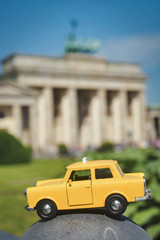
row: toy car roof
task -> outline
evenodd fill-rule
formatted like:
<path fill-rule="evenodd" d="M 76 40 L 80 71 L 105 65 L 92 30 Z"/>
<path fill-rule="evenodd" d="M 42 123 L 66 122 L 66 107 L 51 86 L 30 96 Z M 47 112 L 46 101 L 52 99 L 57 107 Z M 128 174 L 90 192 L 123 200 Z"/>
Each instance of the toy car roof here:
<path fill-rule="evenodd" d="M 88 161 L 85 163 L 81 162 L 77 162 L 67 166 L 67 169 L 84 169 L 92 167 L 109 167 L 109 166 L 117 164 L 117 161 L 115 160 L 97 160 L 93 161 Z"/>

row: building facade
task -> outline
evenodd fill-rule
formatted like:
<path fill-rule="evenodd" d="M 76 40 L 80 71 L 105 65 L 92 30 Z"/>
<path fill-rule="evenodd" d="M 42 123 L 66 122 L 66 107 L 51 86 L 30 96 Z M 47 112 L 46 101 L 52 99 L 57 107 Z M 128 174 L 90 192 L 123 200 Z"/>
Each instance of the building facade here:
<path fill-rule="evenodd" d="M 110 141 L 116 144 L 126 143 L 130 142 L 140 144 L 146 140 L 146 104 L 145 100 L 146 82 L 146 77 L 142 72 L 139 64 L 133 64 L 107 61 L 99 57 L 83 54 L 72 54 L 59 58 L 23 55 L 13 55 L 3 60 L 3 72 L 0 78 L 0 128 L 7 130 L 22 140 L 24 144 L 32 145 L 34 149 L 46 152 L 51 150 L 55 146 L 61 143 L 65 144 L 70 148 L 79 148 L 84 149 L 89 146 L 93 147 L 97 147 L 106 141 Z"/>
<path fill-rule="evenodd" d="M 146 139 L 152 143 L 156 145 L 158 144 L 159 146 L 157 146 L 160 150 L 160 105 L 154 105 L 152 106 L 148 106 L 147 109 L 147 116 L 146 133 Z"/>

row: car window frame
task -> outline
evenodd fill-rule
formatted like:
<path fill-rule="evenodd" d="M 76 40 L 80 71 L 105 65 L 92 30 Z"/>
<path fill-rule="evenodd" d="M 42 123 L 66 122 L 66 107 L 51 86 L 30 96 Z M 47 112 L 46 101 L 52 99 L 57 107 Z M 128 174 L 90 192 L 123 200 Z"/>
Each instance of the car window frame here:
<path fill-rule="evenodd" d="M 109 180 L 114 178 L 113 172 L 112 171 L 110 167 L 98 167 L 100 168 L 95 168 L 94 171 L 94 179 L 97 180 Z M 112 177 L 102 178 L 96 178 L 96 169 L 109 169 L 111 174 L 112 174 Z"/>
<path fill-rule="evenodd" d="M 69 176 L 68 182 L 70 180 L 72 180 L 72 182 L 76 182 L 87 181 L 91 181 L 92 177 L 92 172 L 90 168 L 86 168 L 88 169 L 77 169 L 79 170 L 75 169 L 77 170 L 72 170 Z M 86 179 L 76 180 L 78 181 L 74 180 L 73 180 L 70 178 L 73 172 L 84 171 L 86 170 L 89 170 L 90 172 L 90 179 Z M 79 177 L 81 177 L 80 175 Z M 75 174 L 75 173 L 74 172 L 74 174 Z M 82 175 L 82 177 L 83 177 L 83 176 Z M 88 177 L 89 177 L 89 176 L 88 175 Z"/>

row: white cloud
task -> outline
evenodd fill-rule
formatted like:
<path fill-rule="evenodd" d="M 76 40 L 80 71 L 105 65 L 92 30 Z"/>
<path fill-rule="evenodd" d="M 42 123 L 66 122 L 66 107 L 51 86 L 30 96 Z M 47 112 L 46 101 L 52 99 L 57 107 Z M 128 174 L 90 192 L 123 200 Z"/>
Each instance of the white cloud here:
<path fill-rule="evenodd" d="M 144 65 L 154 66 L 158 66 L 160 63 L 160 34 L 158 35 L 140 35 L 126 36 L 118 38 L 109 39 L 103 42 L 100 49 L 99 54 L 109 60 L 120 61 L 126 61 L 142 63 Z"/>

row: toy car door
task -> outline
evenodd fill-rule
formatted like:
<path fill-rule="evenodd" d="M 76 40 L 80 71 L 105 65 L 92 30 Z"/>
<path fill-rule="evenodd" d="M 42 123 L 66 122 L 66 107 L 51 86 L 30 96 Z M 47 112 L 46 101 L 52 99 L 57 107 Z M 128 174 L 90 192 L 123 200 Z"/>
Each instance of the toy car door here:
<path fill-rule="evenodd" d="M 85 170 L 82 170 L 74 171 L 73 170 L 70 176 L 69 180 L 67 184 L 67 188 L 68 202 L 70 206 L 75 205 L 81 205 L 92 204 L 93 202 L 92 195 L 91 174 L 89 169 Z"/>

